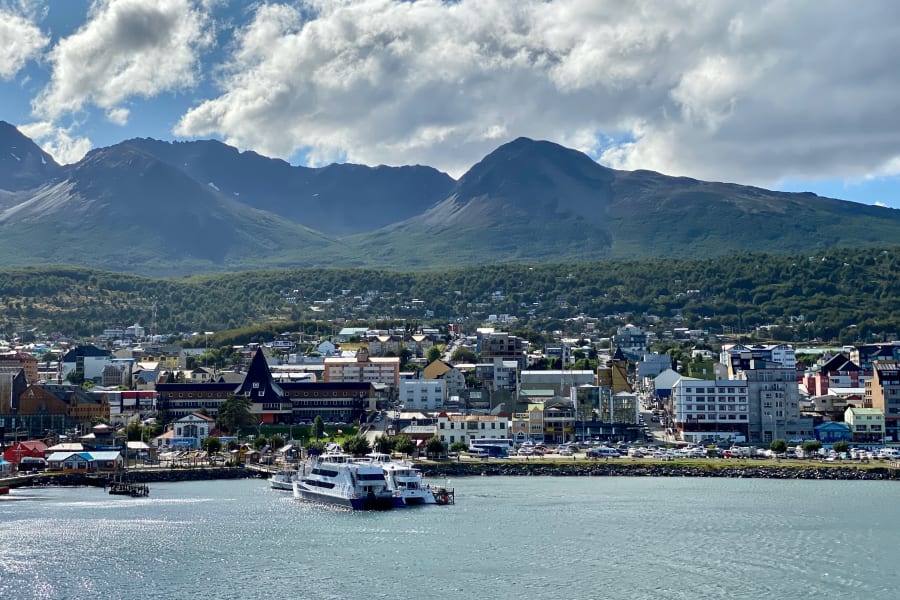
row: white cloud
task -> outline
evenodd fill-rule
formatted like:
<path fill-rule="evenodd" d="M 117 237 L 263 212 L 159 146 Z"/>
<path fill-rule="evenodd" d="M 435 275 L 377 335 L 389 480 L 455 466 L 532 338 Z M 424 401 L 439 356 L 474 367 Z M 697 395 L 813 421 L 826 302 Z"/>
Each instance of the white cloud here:
<path fill-rule="evenodd" d="M 221 74 L 221 95 L 201 102 L 181 118 L 174 133 L 190 137 L 222 136 L 228 143 L 285 158 L 302 149 L 315 164 L 340 159 L 371 164 L 427 163 L 458 174 L 506 139 L 525 135 L 569 144 L 601 155 L 602 162 L 622 168 L 647 168 L 675 174 L 766 185 L 784 178 L 851 178 L 893 171 L 900 138 L 900 73 L 894 65 L 900 46 L 894 27 L 900 20 L 900 4 L 892 1 L 791 3 L 776 0 L 747 3 L 739 0 L 662 2 L 646 0 L 478 0 L 401 2 L 388 0 L 310 0 L 292 5 L 264 4 L 253 7 L 252 20 L 236 34 L 233 51 Z"/>
<path fill-rule="evenodd" d="M 129 112 L 123 104 L 131 97 L 152 97 L 165 92 L 188 88 L 194 85 L 199 72 L 198 51 L 210 41 L 204 25 L 204 14 L 189 0 L 96 0 L 86 22 L 78 31 L 58 42 L 49 55 L 52 71 L 50 82 L 33 102 L 33 114 L 42 119 L 55 121 L 67 114 L 78 112 L 87 104 L 93 104 L 105 110 L 108 117 L 114 123 L 125 124 Z"/>
<path fill-rule="evenodd" d="M 71 129 L 59 127 L 48 121 L 39 121 L 32 123 L 18 126 L 19 130 L 25 135 L 35 141 L 42 149 L 53 157 L 59 164 L 71 164 L 80 160 L 92 147 L 92 141 L 85 137 L 73 136 Z"/>
<path fill-rule="evenodd" d="M 13 78 L 24 66 L 28 61 L 38 56 L 43 48 L 48 44 L 49 39 L 32 20 L 10 9 L 0 6 L 0 61 L 0 80 Z"/>

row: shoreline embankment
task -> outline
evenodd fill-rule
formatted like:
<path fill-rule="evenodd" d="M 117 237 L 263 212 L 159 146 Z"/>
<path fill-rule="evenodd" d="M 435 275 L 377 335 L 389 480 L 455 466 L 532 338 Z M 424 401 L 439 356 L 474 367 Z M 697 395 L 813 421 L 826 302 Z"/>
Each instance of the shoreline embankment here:
<path fill-rule="evenodd" d="M 591 463 L 580 462 L 566 463 L 559 462 L 542 464 L 538 462 L 523 463 L 519 462 L 449 463 L 430 462 L 417 465 L 426 477 L 495 476 L 657 477 L 709 477 L 821 480 L 900 480 L 900 471 L 886 467 L 872 467 L 864 468 L 846 465 L 824 466 L 814 465 L 730 465 L 711 463 L 683 464 L 652 463 L 648 464 L 632 463 L 618 463 L 610 461 Z"/>
<path fill-rule="evenodd" d="M 482 462 L 416 461 L 416 466 L 426 478 L 485 476 L 619 477 L 702 477 L 814 480 L 846 480 L 850 481 L 869 480 L 900 480 L 900 470 L 889 466 L 872 466 L 800 464 L 787 465 L 769 464 L 764 465 L 742 464 L 733 465 L 708 462 L 691 464 L 603 462 L 513 462 L 491 460 Z M 245 467 L 213 467 L 209 468 L 128 470 L 126 478 L 130 483 L 146 483 L 263 478 L 267 477 L 267 473 Z M 10 487 L 31 486 L 105 486 L 115 477 L 111 474 L 50 473 L 35 476 Z"/>

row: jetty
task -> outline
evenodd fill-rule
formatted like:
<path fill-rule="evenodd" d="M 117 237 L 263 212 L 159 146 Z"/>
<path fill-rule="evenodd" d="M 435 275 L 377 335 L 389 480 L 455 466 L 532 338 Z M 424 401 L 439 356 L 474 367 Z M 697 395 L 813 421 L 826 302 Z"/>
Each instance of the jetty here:
<path fill-rule="evenodd" d="M 112 481 L 109 485 L 109 494 L 114 495 L 124 495 L 134 497 L 144 497 L 149 496 L 149 487 L 145 484 L 133 483 L 121 481 Z"/>

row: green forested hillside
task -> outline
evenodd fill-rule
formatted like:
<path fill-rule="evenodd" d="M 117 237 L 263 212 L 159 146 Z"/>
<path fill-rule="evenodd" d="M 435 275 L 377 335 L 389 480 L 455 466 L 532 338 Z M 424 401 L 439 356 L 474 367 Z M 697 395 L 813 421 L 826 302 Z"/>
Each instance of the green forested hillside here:
<path fill-rule="evenodd" d="M 138 323 L 164 333 L 227 329 L 266 322 L 331 321 L 333 327 L 343 319 L 371 323 L 382 317 L 440 323 L 459 318 L 479 322 L 494 313 L 517 316 L 519 328 L 561 327 L 564 319 L 582 314 L 595 319 L 615 313 L 630 313 L 629 320 L 640 323 L 648 312 L 681 326 L 720 332 L 749 329 L 762 325 L 777 325 L 779 337 L 803 341 L 815 338 L 848 341 L 895 338 L 900 330 L 900 247 L 859 250 L 832 250 L 814 255 L 778 255 L 750 254 L 706 260 L 647 260 L 555 265 L 502 265 L 446 270 L 404 272 L 361 269 L 317 269 L 258 271 L 178 279 L 153 279 L 68 267 L 19 269 L 0 271 L 0 331 L 6 334 L 31 329 L 77 335 L 99 334 L 106 327 Z"/>

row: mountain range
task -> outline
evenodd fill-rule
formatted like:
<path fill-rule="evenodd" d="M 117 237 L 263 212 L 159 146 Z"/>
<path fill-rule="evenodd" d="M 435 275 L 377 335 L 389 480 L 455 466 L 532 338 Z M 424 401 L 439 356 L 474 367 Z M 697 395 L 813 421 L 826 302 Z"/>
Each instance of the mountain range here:
<path fill-rule="evenodd" d="M 216 141 L 169 142 L 138 138 L 89 152 L 79 163 L 62 166 L 9 123 L 0 122 L 0 263 L 9 266 L 64 264 L 157 276 L 282 267 L 377 267 L 395 270 L 501 263 L 556 263 L 663 256 L 693 258 L 745 252 L 796 252 L 830 247 L 890 245 L 900 239 L 900 211 L 803 193 L 786 193 L 727 183 L 706 182 L 647 171 L 621 171 L 602 166 L 583 153 L 548 142 L 520 138 L 498 147 L 457 180 L 429 166 L 373 167 L 345 163 L 310 169 L 237 149 Z"/>

